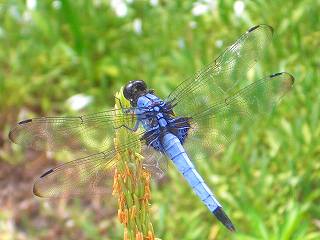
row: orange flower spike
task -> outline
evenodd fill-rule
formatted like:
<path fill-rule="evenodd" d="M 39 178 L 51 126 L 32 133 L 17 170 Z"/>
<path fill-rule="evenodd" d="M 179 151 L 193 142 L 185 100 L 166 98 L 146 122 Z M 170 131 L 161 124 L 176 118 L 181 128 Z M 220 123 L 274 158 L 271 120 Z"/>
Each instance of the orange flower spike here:
<path fill-rule="evenodd" d="M 112 194 L 113 196 L 119 193 L 120 191 L 119 192 L 119 187 L 118 176 L 117 169 L 115 169 L 114 178 L 112 190 Z"/>
<path fill-rule="evenodd" d="M 122 222 L 122 210 L 120 209 L 118 209 L 118 218 L 120 222 L 121 224 Z"/>
<path fill-rule="evenodd" d="M 147 197 L 146 199 L 145 196 L 142 200 L 142 205 L 145 206 L 149 206 L 149 202 Z"/>
<path fill-rule="evenodd" d="M 138 231 L 136 233 L 136 240 L 143 240 L 143 236 L 142 232 Z"/>
<path fill-rule="evenodd" d="M 130 220 L 132 220 L 136 217 L 137 211 L 137 209 L 135 205 L 130 209 Z"/>
<path fill-rule="evenodd" d="M 151 174 L 148 173 L 144 174 L 145 179 L 144 190 L 144 194 L 143 198 L 147 200 L 150 199 L 151 199 L 150 183 L 150 175 Z"/>
<path fill-rule="evenodd" d="M 143 178 L 145 179 L 147 185 L 148 184 L 150 183 L 150 180 L 151 176 L 149 172 L 144 170 L 145 171 L 142 171 Z"/>
<path fill-rule="evenodd" d="M 150 240 L 155 240 L 155 237 L 153 232 L 149 230 L 148 233 L 147 239 Z"/>
<path fill-rule="evenodd" d="M 132 176 L 131 171 L 126 162 L 125 165 L 125 172 L 127 176 Z"/>
<path fill-rule="evenodd" d="M 145 179 L 145 181 L 144 190 L 149 193 L 150 193 L 150 178 L 149 178 Z"/>
<path fill-rule="evenodd" d="M 120 182 L 119 181 L 119 177 L 122 175 L 118 174 L 117 178 L 118 180 L 117 189 L 115 189 L 119 192 L 117 193 L 121 193 L 122 191 L 122 187 Z"/>
<path fill-rule="evenodd" d="M 128 221 L 128 209 L 125 209 L 123 213 L 123 224 L 127 225 Z"/>
<path fill-rule="evenodd" d="M 123 171 L 120 175 L 119 173 L 119 178 L 121 179 L 123 184 L 125 184 L 127 179 L 127 175 L 125 170 L 124 173 Z"/>
<path fill-rule="evenodd" d="M 123 210 L 118 210 L 118 218 L 121 223 L 125 225 L 127 225 L 128 221 L 128 211 L 126 208 L 123 212 Z"/>
<path fill-rule="evenodd" d="M 150 197 L 151 199 L 151 194 L 145 193 L 142 199 L 144 205 L 147 205 L 149 201 Z"/>
<path fill-rule="evenodd" d="M 122 193 L 121 192 L 118 198 L 118 201 L 119 209 L 123 210 L 125 207 L 125 203 L 126 203 L 124 194 Z"/>
<path fill-rule="evenodd" d="M 130 240 L 128 236 L 128 230 L 125 226 L 124 231 L 124 240 Z"/>
<path fill-rule="evenodd" d="M 119 220 L 124 226 L 124 240 L 143 240 L 145 239 L 154 240 L 154 233 L 150 217 L 149 200 L 151 195 L 150 190 L 150 174 L 144 171 L 142 163 L 143 158 L 140 154 L 141 150 L 141 146 L 139 143 L 139 136 L 128 132 L 125 128 L 121 128 L 116 131 L 115 142 L 115 146 L 117 154 L 117 171 L 115 172 L 113 188 L 113 195 L 117 195 L 118 199 L 118 216 Z M 117 99 L 115 106 L 116 109 L 120 109 L 122 106 L 126 107 L 130 107 L 130 102 L 124 98 L 122 88 L 116 96 L 121 101 L 121 105 Z M 119 124 L 130 125 L 131 123 L 120 111 L 115 113 L 115 123 Z M 137 145 L 128 147 L 125 151 L 121 147 L 122 145 L 136 140 Z M 121 121 L 121 115 L 123 118 Z"/>

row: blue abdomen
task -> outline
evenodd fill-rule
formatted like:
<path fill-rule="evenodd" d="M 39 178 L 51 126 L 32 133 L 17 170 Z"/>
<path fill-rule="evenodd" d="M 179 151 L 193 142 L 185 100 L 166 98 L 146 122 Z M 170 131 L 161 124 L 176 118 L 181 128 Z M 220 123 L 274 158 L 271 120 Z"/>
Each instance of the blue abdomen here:
<path fill-rule="evenodd" d="M 190 160 L 183 147 L 179 139 L 175 135 L 168 133 L 163 137 L 162 141 L 162 145 L 164 150 L 166 154 L 172 161 L 175 165 L 181 174 L 182 174 L 193 190 L 203 202 L 207 206 L 212 213 L 219 207 L 221 207 L 220 203 L 216 199 L 211 191 L 204 182 L 202 178 L 198 173 Z"/>

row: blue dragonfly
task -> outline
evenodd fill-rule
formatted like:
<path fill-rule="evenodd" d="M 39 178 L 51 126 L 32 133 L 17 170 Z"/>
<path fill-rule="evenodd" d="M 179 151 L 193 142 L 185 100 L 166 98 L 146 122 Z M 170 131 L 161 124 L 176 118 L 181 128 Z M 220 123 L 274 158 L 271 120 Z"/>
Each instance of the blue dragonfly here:
<path fill-rule="evenodd" d="M 272 38 L 273 30 L 270 26 L 261 24 L 251 28 L 230 46 L 214 61 L 190 77 L 184 80 L 167 98 L 161 99 L 146 84 L 143 80 L 132 80 L 123 88 L 123 96 L 130 101 L 130 106 L 114 109 L 93 114 L 70 117 L 43 117 L 24 120 L 18 123 L 9 133 L 9 138 L 14 142 L 23 146 L 38 150 L 56 151 L 65 150 L 82 150 L 95 149 L 96 153 L 62 164 L 45 172 L 35 181 L 33 189 L 34 194 L 40 197 L 57 197 L 65 194 L 102 193 L 111 192 L 106 181 L 112 177 L 113 169 L 118 160 L 117 153 L 126 151 L 133 146 L 141 143 L 145 169 L 151 172 L 162 175 L 165 169 L 166 162 L 169 158 L 204 204 L 229 230 L 234 231 L 235 227 L 223 209 L 221 204 L 200 175 L 189 157 L 191 152 L 186 151 L 192 147 L 198 148 L 202 146 L 213 152 L 221 151 L 226 148 L 237 135 L 242 126 L 249 124 L 258 115 L 270 113 L 283 96 L 292 88 L 294 81 L 293 76 L 285 72 L 276 73 L 265 77 L 249 84 L 247 80 L 248 72 L 262 56 Z M 114 146 L 112 133 L 121 128 L 131 134 L 136 134 L 137 139 L 123 143 L 121 146 Z M 123 124 L 124 119 L 128 124 Z"/>

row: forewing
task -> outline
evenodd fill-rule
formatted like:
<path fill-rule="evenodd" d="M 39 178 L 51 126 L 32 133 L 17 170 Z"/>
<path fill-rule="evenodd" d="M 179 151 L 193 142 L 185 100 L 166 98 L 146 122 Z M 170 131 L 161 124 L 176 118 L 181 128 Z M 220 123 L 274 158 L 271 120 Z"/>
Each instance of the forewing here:
<path fill-rule="evenodd" d="M 18 123 L 9 133 L 9 138 L 14 142 L 25 147 L 37 150 L 45 150 L 49 151 L 68 150 L 87 151 L 101 149 L 105 149 L 111 146 L 113 140 L 112 136 L 115 128 L 120 127 L 122 122 L 125 120 L 129 127 L 131 127 L 135 124 L 136 118 L 133 113 L 133 109 L 116 109 L 93 114 L 73 117 L 44 117 L 25 120 Z"/>
<path fill-rule="evenodd" d="M 205 146 L 210 150 L 216 152 L 225 149 L 238 134 L 241 129 L 246 129 L 258 117 L 264 117 L 271 113 L 275 106 L 288 91 L 292 88 L 294 81 L 293 76 L 284 72 L 271 75 L 253 83 L 248 86 L 224 99 L 216 104 L 209 106 L 203 111 L 192 116 L 192 121 L 193 129 L 191 130 L 188 142 L 190 149 L 193 145 L 197 147 L 201 146 L 197 142 Z"/>
<path fill-rule="evenodd" d="M 226 97 L 234 90 L 236 86 L 242 86 L 246 82 L 240 82 L 247 79 L 246 75 L 248 71 L 258 60 L 263 54 L 267 46 L 270 42 L 273 34 L 273 29 L 267 25 L 258 25 L 250 29 L 245 33 L 233 44 L 228 48 L 213 62 L 206 67 L 202 69 L 193 76 L 189 77 L 176 88 L 169 96 L 167 101 L 172 102 L 172 105 L 175 106 L 174 111 L 179 116 L 189 116 L 189 114 L 203 111 L 206 107 L 208 102 L 217 102 Z"/>

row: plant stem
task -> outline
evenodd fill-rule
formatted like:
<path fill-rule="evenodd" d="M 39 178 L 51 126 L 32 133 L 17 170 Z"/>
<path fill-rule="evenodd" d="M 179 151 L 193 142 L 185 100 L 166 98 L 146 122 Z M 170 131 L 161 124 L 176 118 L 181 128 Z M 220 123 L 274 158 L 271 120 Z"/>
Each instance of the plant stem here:
<path fill-rule="evenodd" d="M 118 199 L 118 219 L 124 226 L 124 240 L 141 240 L 145 239 L 150 240 L 155 240 L 152 224 L 150 218 L 150 213 L 149 202 L 151 197 L 150 186 L 150 174 L 143 169 L 141 152 L 141 146 L 138 140 L 136 145 L 126 149 L 119 151 L 119 147 L 138 139 L 139 138 L 135 133 L 129 132 L 126 128 L 121 128 L 116 131 L 116 135 L 114 140 L 116 149 L 118 149 L 117 154 L 118 161 L 114 176 L 113 195 L 117 195 Z M 116 95 L 117 99 L 116 100 L 115 109 L 121 109 L 119 98 L 123 107 L 130 107 L 129 101 L 126 100 L 123 95 L 121 90 Z M 134 115 L 133 118 L 129 120 L 125 117 L 119 122 L 129 127 L 135 120 Z M 119 113 L 114 115 L 116 117 L 123 116 L 123 114 L 120 110 Z M 116 122 L 119 123 L 118 119 Z"/>

